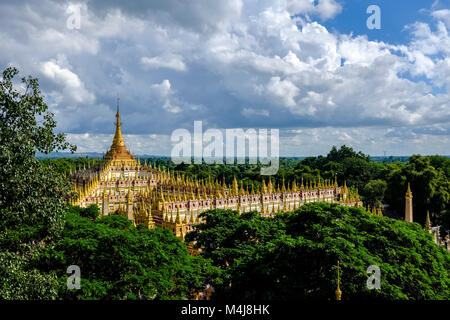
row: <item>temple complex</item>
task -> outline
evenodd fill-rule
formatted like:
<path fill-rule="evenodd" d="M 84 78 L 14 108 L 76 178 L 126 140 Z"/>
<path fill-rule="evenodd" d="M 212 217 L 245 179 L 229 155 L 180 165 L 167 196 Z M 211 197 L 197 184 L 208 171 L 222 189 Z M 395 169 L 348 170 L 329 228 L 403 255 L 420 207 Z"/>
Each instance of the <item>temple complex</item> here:
<path fill-rule="evenodd" d="M 346 206 L 362 206 L 357 190 L 353 192 L 345 185 L 339 186 L 336 180 L 320 180 L 306 183 L 302 180 L 298 185 L 296 181 L 290 184 L 273 185 L 271 180 L 262 180 L 261 187 L 250 185 L 245 187 L 234 178 L 231 185 L 221 182 L 187 177 L 159 167 L 155 167 L 146 161 L 142 163 L 132 155 L 125 145 L 121 130 L 119 106 L 117 105 L 115 132 L 112 144 L 99 165 L 80 169 L 70 175 L 76 196 L 71 200 L 71 204 L 86 207 L 92 204 L 98 205 L 102 215 L 108 215 L 113 213 L 126 215 L 135 225 L 142 224 L 149 228 L 157 226 L 171 229 L 175 236 L 184 239 L 184 235 L 192 229 L 194 224 L 201 222 L 200 213 L 207 210 L 219 208 L 236 210 L 241 213 L 256 210 L 263 216 L 273 216 L 278 212 L 294 210 L 305 203 L 321 201 L 336 203 Z"/>

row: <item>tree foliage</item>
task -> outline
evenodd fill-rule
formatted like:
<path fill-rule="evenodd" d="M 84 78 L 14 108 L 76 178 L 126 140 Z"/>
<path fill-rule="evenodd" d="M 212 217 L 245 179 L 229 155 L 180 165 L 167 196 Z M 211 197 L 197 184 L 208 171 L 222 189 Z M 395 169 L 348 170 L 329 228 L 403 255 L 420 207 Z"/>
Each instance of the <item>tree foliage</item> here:
<path fill-rule="evenodd" d="M 69 183 L 54 170 L 45 166 L 35 158 L 36 151 L 48 153 L 54 150 L 76 149 L 67 142 L 63 134 L 56 134 L 54 130 L 56 125 L 52 113 L 48 112 L 40 92 L 37 79 L 30 77 L 17 82 L 14 78 L 19 72 L 13 68 L 6 68 L 0 81 L 0 248 L 2 261 L 9 261 L 1 267 L 5 274 L 16 274 L 15 277 L 0 277 L 0 297 L 17 298 L 17 299 L 35 297 L 45 285 L 46 277 L 41 277 L 42 283 L 38 287 L 32 279 L 38 279 L 39 275 L 36 270 L 28 269 L 27 262 L 32 257 L 38 253 L 40 248 L 52 242 L 62 231 L 65 208 L 65 197 L 70 187 Z M 17 285 L 18 279 L 25 279 L 30 278 L 29 284 Z M 50 285 L 52 280 L 48 278 Z"/>
<path fill-rule="evenodd" d="M 191 298 L 197 293 L 201 292 L 217 269 L 211 266 L 208 260 L 202 257 L 189 255 L 185 244 L 178 239 L 167 229 L 157 228 L 149 230 L 139 226 L 135 228 L 126 216 L 118 215 L 105 216 L 98 219 L 89 218 L 92 214 L 97 208 L 93 206 L 87 209 L 72 207 L 67 215 L 63 236 L 55 245 L 42 253 L 36 262 L 36 266 L 47 273 L 57 275 L 59 283 L 58 290 L 58 298 L 67 299 L 184 299 Z M 81 289 L 68 290 L 66 285 L 67 279 L 66 268 L 71 265 L 78 265 L 81 270 Z"/>
<path fill-rule="evenodd" d="M 234 210 L 214 210 L 203 213 L 207 223 L 197 226 L 196 230 L 186 236 L 189 241 L 197 241 L 197 246 L 202 247 L 202 255 L 212 259 L 214 264 L 223 270 L 223 274 L 215 285 L 217 299 L 266 299 L 271 300 L 322 299 L 333 300 L 336 287 L 336 264 L 339 259 L 341 266 L 341 288 L 343 292 L 343 299 L 450 299 L 450 281 L 448 271 L 450 267 L 450 255 L 441 247 L 432 242 L 431 235 L 416 223 L 409 223 L 385 217 L 374 216 L 360 208 L 350 208 L 328 203 L 315 203 L 302 206 L 293 213 L 280 214 L 273 218 L 264 218 L 253 212 L 239 216 Z M 366 285 L 367 277 L 366 270 L 371 265 L 378 265 L 381 269 L 381 290 L 369 290 Z"/>

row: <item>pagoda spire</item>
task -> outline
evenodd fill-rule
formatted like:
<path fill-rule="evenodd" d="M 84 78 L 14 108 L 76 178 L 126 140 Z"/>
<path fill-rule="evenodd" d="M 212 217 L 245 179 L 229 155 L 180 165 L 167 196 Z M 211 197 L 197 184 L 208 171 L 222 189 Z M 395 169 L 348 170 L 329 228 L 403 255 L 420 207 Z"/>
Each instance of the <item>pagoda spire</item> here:
<path fill-rule="evenodd" d="M 112 144 L 109 150 L 103 159 L 122 160 L 135 160 L 131 153 L 127 149 L 124 142 L 123 136 L 121 130 L 121 126 L 119 106 L 119 97 L 117 101 L 116 122 L 115 123 L 116 128 Z"/>
<path fill-rule="evenodd" d="M 431 231 L 432 227 L 431 228 L 431 224 L 429 212 L 427 209 L 427 213 L 425 227 L 428 231 Z"/>
<path fill-rule="evenodd" d="M 113 141 L 113 145 L 121 146 L 125 146 L 121 130 L 120 112 L 119 109 L 119 102 L 120 98 L 117 98 L 117 103 L 116 120 L 116 124 L 115 122 L 116 128 L 115 135 Z"/>
<path fill-rule="evenodd" d="M 408 183 L 408 186 L 407 191 L 405 195 L 405 221 L 412 222 L 413 222 L 413 204 L 412 200 L 413 196 L 410 187 L 410 183 Z"/>
<path fill-rule="evenodd" d="M 337 262 L 337 288 L 335 292 L 336 296 L 336 300 L 341 300 L 342 291 L 340 289 L 340 277 L 339 273 L 340 269 L 339 260 Z"/>

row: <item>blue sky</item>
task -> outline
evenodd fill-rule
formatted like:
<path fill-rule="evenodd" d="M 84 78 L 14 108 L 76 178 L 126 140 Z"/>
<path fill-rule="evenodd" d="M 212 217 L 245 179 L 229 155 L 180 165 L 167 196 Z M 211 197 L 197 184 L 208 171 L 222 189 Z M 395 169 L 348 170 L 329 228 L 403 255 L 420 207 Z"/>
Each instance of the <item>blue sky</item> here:
<path fill-rule="evenodd" d="M 0 38 L 4 49 L 0 53 L 0 66 L 15 65 L 23 75 L 30 74 L 39 78 L 43 93 L 58 122 L 58 130 L 67 133 L 69 140 L 78 145 L 80 152 L 104 152 L 110 145 L 114 128 L 115 98 L 120 95 L 123 126 L 126 143 L 134 153 L 169 155 L 172 147 L 170 137 L 173 131 L 180 128 L 192 130 L 194 121 L 202 120 L 204 128 L 275 128 L 280 130 L 280 154 L 301 156 L 326 154 L 332 146 L 345 144 L 372 155 L 449 154 L 450 140 L 450 0 L 423 1 L 293 0 L 216 0 L 212 6 L 209 0 L 121 1 L 83 1 L 64 2 L 45 0 L 41 1 L 18 1 L 0 4 Z M 381 10 L 381 30 L 369 30 L 366 26 L 368 5 L 378 5 Z M 78 13 L 80 25 L 73 28 L 67 23 Z"/>
<path fill-rule="evenodd" d="M 410 41 L 410 34 L 405 30 L 405 26 L 421 21 L 428 23 L 433 22 L 429 14 L 432 9 L 444 9 L 450 7 L 450 1 L 444 0 L 436 2 L 434 8 L 432 4 L 433 0 L 386 0 L 382 1 L 378 0 L 346 0 L 342 2 L 342 12 L 334 18 L 322 23 L 331 31 L 335 29 L 341 33 L 360 35 L 367 35 L 369 40 L 387 42 L 393 44 L 401 44 Z M 370 30 L 366 28 L 366 18 L 370 16 L 366 12 L 368 5 L 379 5 L 382 15 L 382 23 L 380 31 L 376 29 Z"/>

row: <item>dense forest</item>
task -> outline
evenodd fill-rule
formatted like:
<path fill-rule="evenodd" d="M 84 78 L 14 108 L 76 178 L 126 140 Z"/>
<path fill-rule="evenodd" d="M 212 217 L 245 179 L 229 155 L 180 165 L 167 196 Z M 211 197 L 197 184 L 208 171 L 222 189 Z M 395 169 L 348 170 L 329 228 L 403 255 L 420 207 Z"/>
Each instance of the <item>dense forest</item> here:
<path fill-rule="evenodd" d="M 77 159 L 37 160 L 36 154 L 64 150 L 75 151 L 76 147 L 68 142 L 63 134 L 55 133 L 56 123 L 41 95 L 37 79 L 24 77 L 20 83 L 25 90 L 17 90 L 13 84 L 18 71 L 8 67 L 0 80 L 0 299 L 192 299 L 209 283 L 215 288 L 212 299 L 333 299 L 336 286 L 336 261 L 341 261 L 343 299 L 450 299 L 450 256 L 444 248 L 433 243 L 431 234 L 422 228 L 426 210 L 432 213 L 433 224 L 440 224 L 443 230 L 448 230 L 449 208 L 449 159 L 437 156 L 430 157 L 412 156 L 406 163 L 386 163 L 372 162 L 369 157 L 348 147 L 334 148 L 326 156 L 312 157 L 301 160 L 281 159 L 281 167 L 277 175 L 270 177 L 276 183 L 320 179 L 336 179 L 352 188 L 358 188 L 365 202 L 372 205 L 382 202 L 401 217 L 406 183 L 410 182 L 414 194 L 415 218 L 419 223 L 410 223 L 384 216 L 374 216 L 363 209 L 342 207 L 336 204 L 318 203 L 305 205 L 292 212 L 281 213 L 273 218 L 262 218 L 256 211 L 243 214 L 228 210 L 211 210 L 201 213 L 206 222 L 197 224 L 194 231 L 186 235 L 186 241 L 203 249 L 199 256 L 190 255 L 184 242 L 159 227 L 149 230 L 139 225 L 135 226 L 122 215 L 100 216 L 98 207 L 81 208 L 68 205 L 65 199 L 72 186 L 65 176 L 77 168 L 96 165 L 99 160 Z M 167 158 L 151 159 L 152 165 L 170 168 L 188 175 L 202 178 L 225 179 L 229 184 L 235 176 L 246 184 L 260 184 L 259 166 L 241 165 L 174 165 Z M 367 277 L 365 270 L 370 265 L 378 265 L 382 271 L 381 290 L 368 290 L 365 285 Z M 67 267 L 77 265 L 81 270 L 81 289 L 69 289 Z"/>
<path fill-rule="evenodd" d="M 345 298 L 350 300 L 395 299 L 450 299 L 450 280 L 448 272 L 450 256 L 443 248 L 430 242 L 430 235 L 418 225 L 399 220 L 372 215 L 361 208 L 340 206 L 336 204 L 319 202 L 307 204 L 292 212 L 281 213 L 274 218 L 263 218 L 256 212 L 240 214 L 230 210 L 213 210 L 203 213 L 207 223 L 198 225 L 195 231 L 186 236 L 186 241 L 195 241 L 197 247 L 202 247 L 202 256 L 211 259 L 213 264 L 221 270 L 213 283 L 217 299 L 264 300 L 332 299 L 337 286 L 336 261 L 340 260 L 341 272 L 340 287 Z M 378 265 L 382 271 L 381 290 L 369 290 L 366 285 L 367 275 L 366 271 L 369 265 Z"/>

